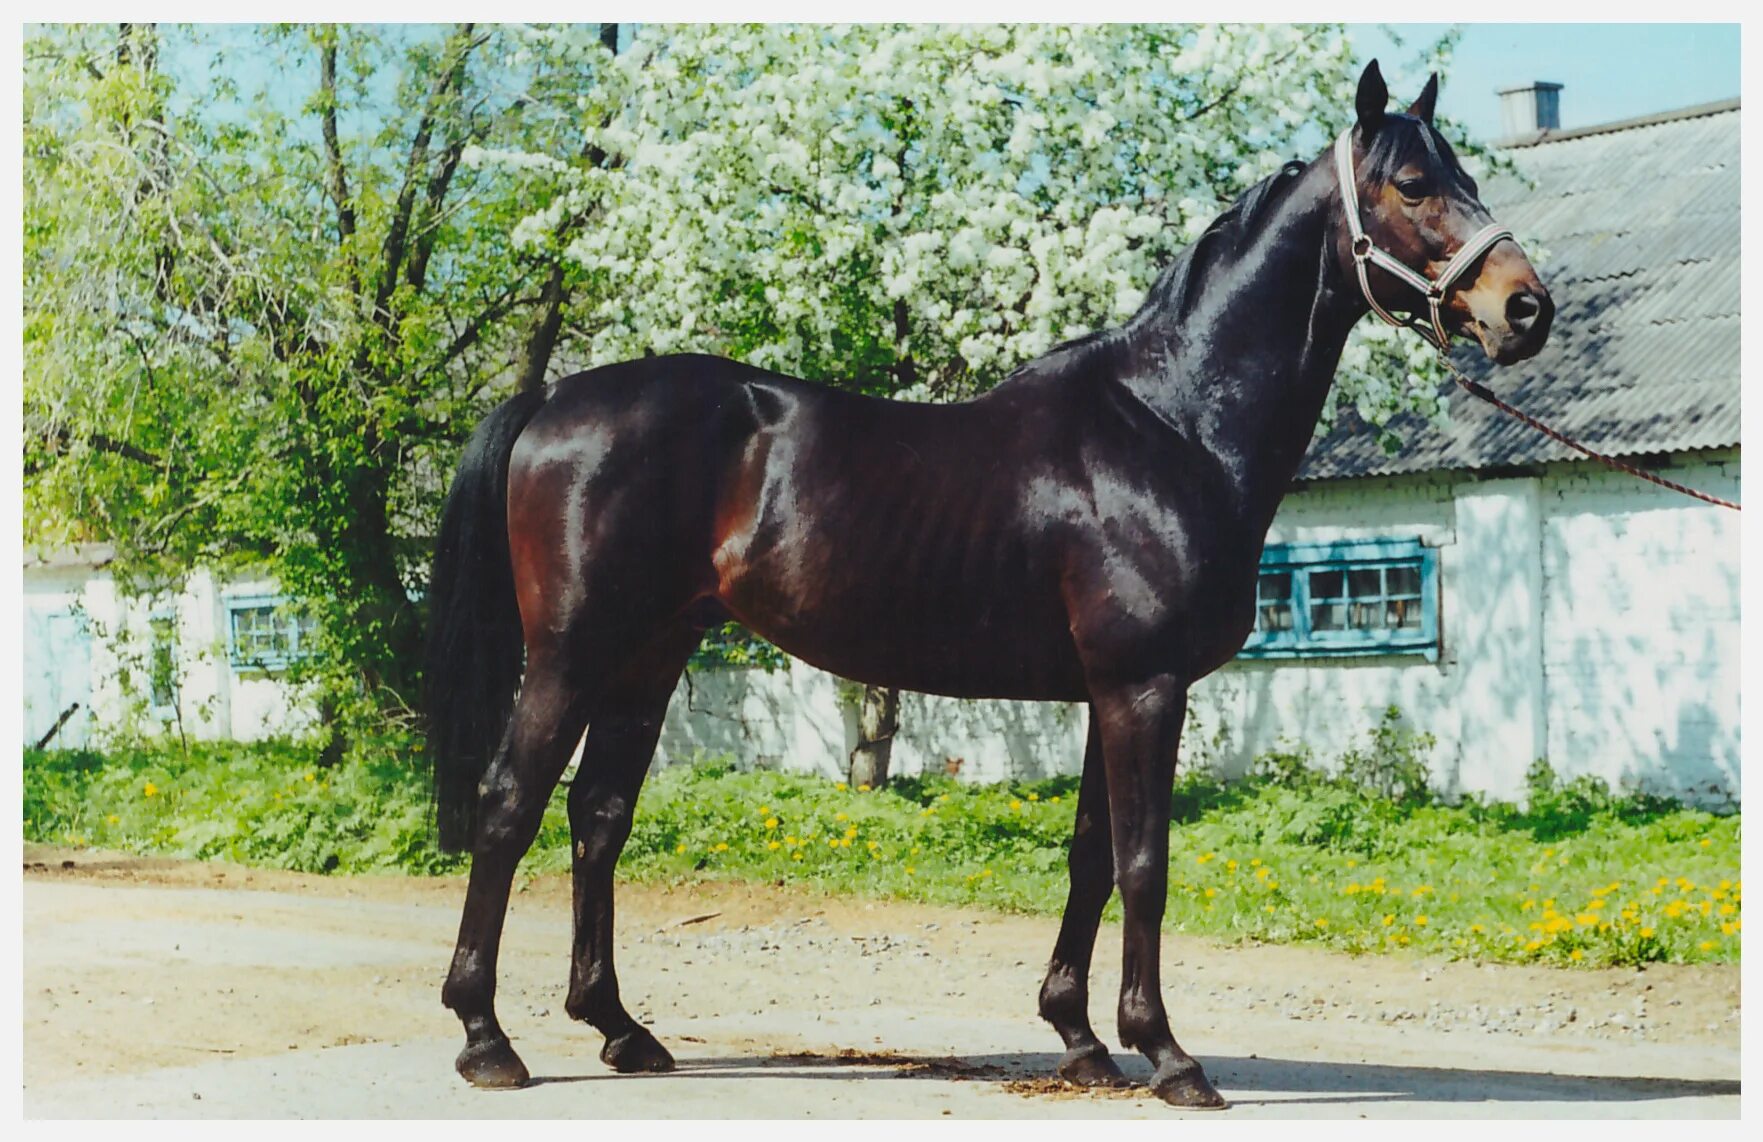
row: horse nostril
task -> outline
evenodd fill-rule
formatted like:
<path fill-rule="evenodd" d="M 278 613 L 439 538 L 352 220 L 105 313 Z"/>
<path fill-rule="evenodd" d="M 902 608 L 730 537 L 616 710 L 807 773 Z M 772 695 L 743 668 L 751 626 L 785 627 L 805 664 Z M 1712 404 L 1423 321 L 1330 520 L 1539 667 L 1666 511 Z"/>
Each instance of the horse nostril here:
<path fill-rule="evenodd" d="M 1537 296 L 1528 290 L 1521 290 L 1509 296 L 1506 306 L 1506 315 L 1509 326 L 1516 332 L 1525 332 L 1534 324 L 1542 311 L 1542 305 Z"/>

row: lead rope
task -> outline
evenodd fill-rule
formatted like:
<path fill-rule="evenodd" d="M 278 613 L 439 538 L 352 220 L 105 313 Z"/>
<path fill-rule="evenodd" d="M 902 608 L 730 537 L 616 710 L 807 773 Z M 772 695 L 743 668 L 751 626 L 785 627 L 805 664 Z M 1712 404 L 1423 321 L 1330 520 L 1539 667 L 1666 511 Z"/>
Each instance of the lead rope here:
<path fill-rule="evenodd" d="M 1741 511 L 1741 505 L 1666 479 L 1585 446 L 1502 400 L 1481 384 L 1469 378 L 1441 353 L 1440 360 L 1458 385 L 1468 393 L 1526 424 L 1554 440 L 1611 468 L 1637 477 L 1657 485 L 1716 506 Z"/>

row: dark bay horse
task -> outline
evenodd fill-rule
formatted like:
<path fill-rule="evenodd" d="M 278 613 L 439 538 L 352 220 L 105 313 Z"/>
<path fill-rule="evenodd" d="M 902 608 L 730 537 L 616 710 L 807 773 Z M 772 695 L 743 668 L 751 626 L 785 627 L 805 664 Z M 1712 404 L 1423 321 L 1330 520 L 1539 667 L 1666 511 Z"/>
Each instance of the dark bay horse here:
<path fill-rule="evenodd" d="M 493 1013 L 496 961 L 513 872 L 578 741 L 587 736 L 567 805 L 573 835 L 574 943 L 566 1011 L 606 1035 L 602 1059 L 620 1072 L 670 1070 L 674 1059 L 622 1006 L 613 965 L 613 873 L 674 687 L 705 627 L 732 617 L 800 659 L 850 679 L 947 695 L 1089 702 L 1091 714 L 1070 864 L 1069 898 L 1038 1006 L 1067 1045 L 1058 1073 L 1081 1084 L 1125 1081 L 1089 1022 L 1087 977 L 1099 919 L 1114 886 L 1124 901 L 1124 974 L 1118 1009 L 1119 1041 L 1151 1059 L 1155 1092 L 1176 1106 L 1217 1107 L 1224 1101 L 1170 1032 L 1159 983 L 1159 938 L 1167 887 L 1171 789 L 1189 685 L 1231 659 L 1250 632 L 1263 538 L 1310 442 L 1350 328 L 1369 311 L 1424 313 L 1430 288 L 1439 329 L 1471 334 L 1501 364 L 1534 355 L 1547 337 L 1553 306 L 1523 252 L 1492 222 L 1448 144 L 1431 126 L 1436 78 L 1405 114 L 1386 113 L 1387 91 L 1374 62 L 1363 74 L 1344 154 L 1288 167 L 1246 193 L 1164 271 L 1129 323 L 1057 348 L 975 400 L 942 406 L 874 400 L 709 356 L 661 356 L 597 369 L 510 400 L 489 415 L 467 445 L 447 501 L 431 587 L 427 706 L 443 845 L 473 852 L 462 926 L 442 1000 L 465 1024 L 458 1071 L 479 1087 L 520 1086 L 529 1076 Z"/>

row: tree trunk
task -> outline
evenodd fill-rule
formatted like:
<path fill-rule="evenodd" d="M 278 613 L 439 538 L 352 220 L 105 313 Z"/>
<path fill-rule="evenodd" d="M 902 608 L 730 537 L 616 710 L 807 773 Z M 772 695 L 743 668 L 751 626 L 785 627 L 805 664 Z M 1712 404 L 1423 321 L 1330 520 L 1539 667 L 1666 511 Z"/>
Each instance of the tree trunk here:
<path fill-rule="evenodd" d="M 893 740 L 897 730 L 900 701 L 898 689 L 867 685 L 863 691 L 858 720 L 858 744 L 850 756 L 849 784 L 854 788 L 868 787 L 873 790 L 881 788 L 888 780 Z"/>

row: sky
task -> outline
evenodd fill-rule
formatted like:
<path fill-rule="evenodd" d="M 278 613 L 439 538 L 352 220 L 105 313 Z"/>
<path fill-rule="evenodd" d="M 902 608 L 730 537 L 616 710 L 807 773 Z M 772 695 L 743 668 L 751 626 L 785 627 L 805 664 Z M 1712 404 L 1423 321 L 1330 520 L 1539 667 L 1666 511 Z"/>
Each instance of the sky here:
<path fill-rule="evenodd" d="M 1740 95 L 1740 30 L 1738 24 L 1468 24 L 1458 45 L 1447 83 L 1441 88 L 1440 110 L 1465 125 L 1477 137 L 1493 141 L 1503 136 L 1496 90 L 1543 80 L 1564 84 L 1560 106 L 1562 129 L 1574 129 Z M 1435 39 L 1451 26 L 1444 24 L 1374 25 L 1351 25 L 1349 34 L 1362 62 L 1376 56 L 1382 64 L 1413 58 L 1415 46 Z M 1404 103 L 1419 93 L 1417 89 L 1392 91 Z M 1385 28 L 1393 29 L 1408 46 L 1395 48 Z"/>

